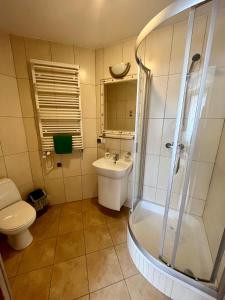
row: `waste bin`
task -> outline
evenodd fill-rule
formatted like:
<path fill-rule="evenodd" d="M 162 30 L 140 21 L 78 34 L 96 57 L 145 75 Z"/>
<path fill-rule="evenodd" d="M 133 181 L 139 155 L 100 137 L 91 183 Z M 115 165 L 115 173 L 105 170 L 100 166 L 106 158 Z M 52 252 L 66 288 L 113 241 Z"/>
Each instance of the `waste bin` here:
<path fill-rule="evenodd" d="M 27 202 L 31 204 L 35 209 L 38 215 L 44 213 L 42 212 L 46 211 L 48 203 L 47 200 L 47 195 L 45 191 L 41 189 L 37 189 L 29 193 L 27 200 Z"/>

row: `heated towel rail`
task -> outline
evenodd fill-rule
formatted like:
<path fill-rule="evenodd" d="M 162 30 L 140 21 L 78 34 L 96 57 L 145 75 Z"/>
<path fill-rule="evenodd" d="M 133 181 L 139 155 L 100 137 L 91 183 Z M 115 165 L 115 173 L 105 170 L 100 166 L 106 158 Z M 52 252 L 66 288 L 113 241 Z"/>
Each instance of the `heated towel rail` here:
<path fill-rule="evenodd" d="M 31 68 L 34 91 L 39 127 L 42 149 L 43 153 L 52 152 L 54 149 L 53 136 L 59 134 L 72 134 L 72 145 L 74 149 L 83 149 L 82 111 L 81 110 L 80 85 L 79 70 L 79 66 L 75 65 L 38 60 L 31 60 Z"/>

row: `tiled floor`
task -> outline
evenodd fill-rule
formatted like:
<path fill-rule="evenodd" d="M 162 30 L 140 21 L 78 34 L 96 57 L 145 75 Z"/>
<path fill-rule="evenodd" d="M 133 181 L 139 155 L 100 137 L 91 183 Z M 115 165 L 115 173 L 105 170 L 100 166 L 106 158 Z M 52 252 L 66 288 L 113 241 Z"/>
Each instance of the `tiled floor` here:
<path fill-rule="evenodd" d="M 37 219 L 31 230 L 34 237 L 33 243 L 23 251 L 13 251 L 1 237 L 0 242 L 0 248 L 15 300 L 47 300 L 70 300 L 74 299 L 87 300 L 129 300 L 159 300 L 168 299 L 155 289 L 140 275 L 130 259 L 126 243 L 126 227 L 128 216 L 128 209 L 124 208 L 119 212 L 113 212 L 98 206 L 96 199 L 88 199 L 58 206 L 50 207 L 46 214 Z"/>

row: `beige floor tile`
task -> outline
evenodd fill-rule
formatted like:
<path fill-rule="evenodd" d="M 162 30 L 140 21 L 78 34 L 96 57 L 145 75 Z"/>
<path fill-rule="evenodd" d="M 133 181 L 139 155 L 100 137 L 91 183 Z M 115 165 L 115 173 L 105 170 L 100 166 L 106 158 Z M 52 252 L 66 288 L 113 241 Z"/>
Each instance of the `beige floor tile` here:
<path fill-rule="evenodd" d="M 120 211 L 115 211 L 105 208 L 103 208 L 105 216 L 106 216 L 106 221 L 107 223 L 116 221 L 120 220 L 124 220 L 126 221 L 128 220 L 129 212 L 129 208 L 123 206 Z"/>
<path fill-rule="evenodd" d="M 92 226 L 97 225 L 101 225 L 106 223 L 105 221 L 105 217 L 103 213 L 101 211 L 97 210 L 88 210 L 83 213 L 84 223 L 84 227 Z"/>
<path fill-rule="evenodd" d="M 130 299 L 128 291 L 126 285 L 124 281 L 122 281 L 105 288 L 90 294 L 90 300 L 128 300 Z"/>
<path fill-rule="evenodd" d="M 33 236 L 34 240 L 41 240 L 50 238 L 55 237 L 57 236 L 59 227 L 59 215 L 58 217 L 54 217 L 50 215 L 46 214 L 38 218 L 30 229 Z"/>
<path fill-rule="evenodd" d="M 121 220 L 117 221 L 111 222 L 107 224 L 109 229 L 110 234 L 112 238 L 113 242 L 115 245 L 120 244 L 126 242 L 127 238 L 127 222 L 123 220 Z"/>
<path fill-rule="evenodd" d="M 55 258 L 55 263 L 61 262 L 70 259 L 80 256 L 81 256 L 85 254 L 85 250 L 84 237 L 83 231 L 75 231 L 60 235 L 58 236 L 56 249 Z"/>
<path fill-rule="evenodd" d="M 112 240 L 111 238 L 107 227 L 106 224 L 102 224 L 102 225 L 89 226 L 84 230 L 85 239 L 86 253 L 94 252 L 94 251 L 106 248 L 112 246 L 113 246 Z"/>
<path fill-rule="evenodd" d="M 23 257 L 19 268 L 19 274 L 35 270 L 36 269 L 47 266 L 52 265 L 54 261 L 55 248 L 56 242 L 56 238 L 50 238 L 52 239 L 48 239 L 41 241 L 33 241 L 31 245 L 27 247 L 24 251 Z"/>
<path fill-rule="evenodd" d="M 81 212 L 81 209 L 82 205 L 81 201 L 76 201 L 74 202 L 66 203 L 62 205 L 61 211 L 61 215 L 70 215 L 74 213 Z"/>
<path fill-rule="evenodd" d="M 50 282 L 51 278 L 51 267 L 47 267 L 21 275 L 17 276 L 14 281 L 12 289 L 13 299 L 16 300 L 47 300 L 49 295 Z"/>
<path fill-rule="evenodd" d="M 10 278 L 16 275 L 23 256 L 23 251 L 17 251 L 11 248 L 8 244 L 5 235 L 4 237 L 2 236 L 0 240 L 0 253 L 1 253 L 4 264 L 5 269 L 8 277 Z"/>
<path fill-rule="evenodd" d="M 95 291 L 99 289 L 120 281 L 122 279 L 122 275 L 117 257 L 114 248 L 106 248 L 108 249 L 101 250 L 87 255 L 87 261 L 88 273 L 89 285 L 90 291 Z"/>
<path fill-rule="evenodd" d="M 127 278 L 136 274 L 138 274 L 138 271 L 133 262 L 130 256 L 127 245 L 125 242 L 124 244 L 122 244 L 115 246 L 115 248 L 119 261 L 124 277 Z"/>
<path fill-rule="evenodd" d="M 74 299 L 77 300 L 89 300 L 89 298 L 90 300 L 89 295 L 88 295 Z"/>
<path fill-rule="evenodd" d="M 130 295 L 132 300 L 162 300 L 169 299 L 169 298 L 162 294 L 149 283 L 147 281 L 143 276 L 139 275 L 136 275 L 127 279 L 126 280 L 126 281 Z"/>
<path fill-rule="evenodd" d="M 54 265 L 53 270 L 49 300 L 69 300 L 77 298 L 88 294 L 88 283 L 86 266 L 86 262 L 85 255 L 65 262 Z"/>
<path fill-rule="evenodd" d="M 100 205 L 98 203 L 98 199 L 96 198 L 92 198 L 88 199 L 83 199 L 82 202 L 82 210 L 83 212 L 89 210 L 98 210 L 100 209 Z"/>
<path fill-rule="evenodd" d="M 59 234 L 62 234 L 70 232 L 75 231 L 83 230 L 83 223 L 82 214 L 81 212 L 77 212 L 77 213 L 70 214 L 69 216 L 67 215 L 63 215 L 60 217 L 59 228 Z"/>

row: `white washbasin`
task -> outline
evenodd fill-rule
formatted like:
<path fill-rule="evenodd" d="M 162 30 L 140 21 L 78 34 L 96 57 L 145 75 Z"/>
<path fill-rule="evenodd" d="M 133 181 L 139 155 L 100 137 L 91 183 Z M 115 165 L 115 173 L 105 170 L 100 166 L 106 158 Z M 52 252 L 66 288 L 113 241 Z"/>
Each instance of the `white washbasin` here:
<path fill-rule="evenodd" d="M 113 159 L 111 158 L 104 158 L 104 157 L 95 161 L 92 165 L 95 167 L 97 174 L 103 176 L 118 179 L 128 175 L 132 167 L 132 161 L 129 161 L 124 159 L 120 159 L 115 163 Z"/>

